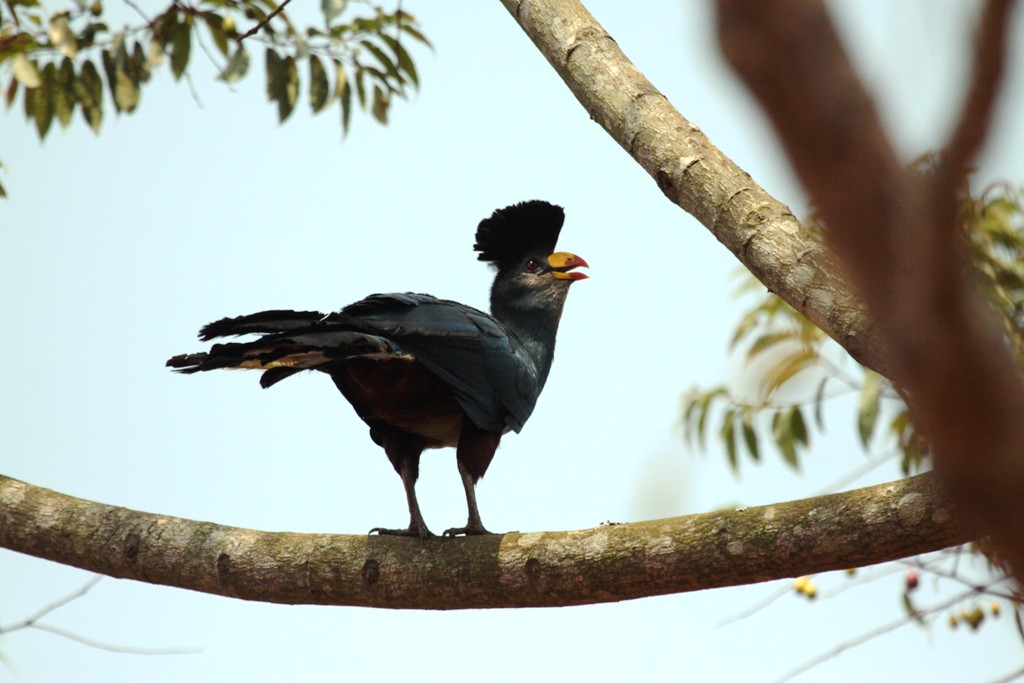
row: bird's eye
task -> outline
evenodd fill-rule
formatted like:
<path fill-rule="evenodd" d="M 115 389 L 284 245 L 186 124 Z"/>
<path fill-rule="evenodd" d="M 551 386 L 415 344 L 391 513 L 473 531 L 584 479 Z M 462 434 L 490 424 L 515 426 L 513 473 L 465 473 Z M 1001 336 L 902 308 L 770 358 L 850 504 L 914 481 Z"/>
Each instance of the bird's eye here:
<path fill-rule="evenodd" d="M 526 262 L 525 266 L 528 271 L 534 271 L 538 269 L 539 263 L 534 259 L 530 259 Z"/>

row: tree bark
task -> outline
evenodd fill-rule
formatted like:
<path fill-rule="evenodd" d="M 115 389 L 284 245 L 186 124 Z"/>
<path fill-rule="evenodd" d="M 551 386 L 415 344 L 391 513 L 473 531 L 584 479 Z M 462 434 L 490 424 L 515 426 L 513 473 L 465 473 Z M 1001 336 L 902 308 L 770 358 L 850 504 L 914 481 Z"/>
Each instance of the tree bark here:
<path fill-rule="evenodd" d="M 930 475 L 844 493 L 772 505 L 581 530 L 427 540 L 393 537 L 263 532 L 135 511 L 76 498 L 0 476 L 0 543 L 2 547 L 103 574 L 243 599 L 292 604 L 320 604 L 422 609 L 510 608 L 593 604 L 764 581 L 883 562 L 966 542 L 968 535 L 937 494 Z"/>

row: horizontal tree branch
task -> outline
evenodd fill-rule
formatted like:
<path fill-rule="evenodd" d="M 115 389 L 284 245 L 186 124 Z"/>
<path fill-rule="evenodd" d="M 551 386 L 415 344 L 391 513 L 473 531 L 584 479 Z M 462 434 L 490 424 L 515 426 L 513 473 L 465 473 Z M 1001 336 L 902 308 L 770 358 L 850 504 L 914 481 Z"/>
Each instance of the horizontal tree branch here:
<path fill-rule="evenodd" d="M 936 550 L 967 541 L 968 535 L 937 494 L 930 474 L 844 493 L 765 506 L 580 530 L 427 540 L 394 537 L 264 532 L 136 511 L 84 500 L 0 476 L 0 547 L 107 575 L 243 599 L 286 604 L 320 604 L 425 609 L 508 608 L 592 604 L 751 583 L 876 563 Z"/>
<path fill-rule="evenodd" d="M 839 343 L 857 360 L 888 377 L 890 368 L 879 337 L 871 331 L 873 325 L 818 236 L 795 217 L 790 208 L 767 193 L 751 177 L 711 143 L 698 126 L 684 118 L 623 53 L 614 40 L 578 0 L 500 0 L 592 117 L 650 174 L 667 197 L 702 223 L 764 284 Z"/>

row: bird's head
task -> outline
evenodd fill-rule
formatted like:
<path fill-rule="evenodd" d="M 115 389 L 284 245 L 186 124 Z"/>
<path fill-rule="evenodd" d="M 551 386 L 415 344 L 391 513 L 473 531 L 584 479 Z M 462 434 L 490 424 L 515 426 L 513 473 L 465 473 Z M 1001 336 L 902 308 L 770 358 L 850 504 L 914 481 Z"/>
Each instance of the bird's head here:
<path fill-rule="evenodd" d="M 497 271 L 491 298 L 492 312 L 499 317 L 514 311 L 545 313 L 554 317 L 557 324 L 569 285 L 588 276 L 574 269 L 589 266 L 581 256 L 563 251 L 554 250 L 564 219 L 563 208 L 544 201 L 535 200 L 512 205 L 498 210 L 479 224 L 474 247 L 479 253 L 479 259 L 490 263 Z"/>

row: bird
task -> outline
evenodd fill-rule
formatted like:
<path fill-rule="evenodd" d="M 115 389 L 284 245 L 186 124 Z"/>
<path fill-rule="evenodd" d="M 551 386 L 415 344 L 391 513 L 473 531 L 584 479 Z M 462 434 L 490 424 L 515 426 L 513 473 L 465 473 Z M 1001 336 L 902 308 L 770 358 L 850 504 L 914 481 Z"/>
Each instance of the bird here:
<path fill-rule="evenodd" d="M 589 276 L 575 269 L 590 266 L 580 255 L 554 249 L 564 221 L 564 208 L 538 199 L 499 208 L 478 224 L 473 250 L 496 271 L 490 290 L 490 313 L 457 302 L 411 292 L 374 294 L 334 312 L 274 310 L 218 320 L 200 328 L 200 341 L 258 334 L 254 340 L 215 343 L 205 352 L 176 355 L 165 363 L 177 372 L 189 374 L 217 369 L 260 369 L 263 389 L 306 369 L 327 374 L 368 427 L 371 440 L 383 449 L 403 484 L 411 519 L 407 528 L 374 527 L 370 534 L 434 538 L 421 513 L 415 490 L 423 450 L 453 447 L 469 510 L 466 525 L 445 530 L 443 537 L 491 535 L 482 523 L 476 499 L 476 484 L 485 474 L 505 432 L 520 432 L 532 413 L 552 366 L 557 331 L 570 285 Z"/>

